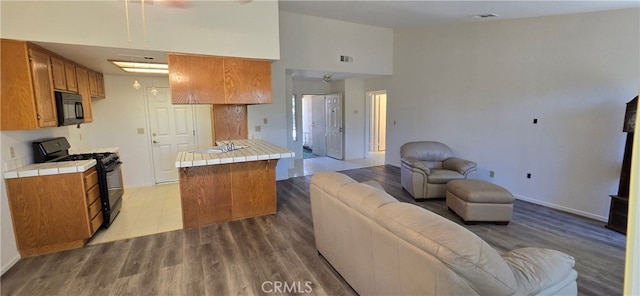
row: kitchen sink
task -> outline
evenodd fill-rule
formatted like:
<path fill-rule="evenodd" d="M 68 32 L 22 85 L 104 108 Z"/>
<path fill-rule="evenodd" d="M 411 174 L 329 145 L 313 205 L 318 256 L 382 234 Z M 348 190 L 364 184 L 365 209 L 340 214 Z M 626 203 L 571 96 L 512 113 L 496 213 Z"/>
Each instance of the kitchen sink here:
<path fill-rule="evenodd" d="M 190 150 L 191 153 L 206 154 L 215 154 L 222 153 L 226 152 L 226 147 L 224 146 L 213 146 L 215 147 L 210 147 L 202 149 L 191 151 Z M 250 146 L 242 145 L 235 145 L 235 150 L 237 150 L 249 147 Z"/>

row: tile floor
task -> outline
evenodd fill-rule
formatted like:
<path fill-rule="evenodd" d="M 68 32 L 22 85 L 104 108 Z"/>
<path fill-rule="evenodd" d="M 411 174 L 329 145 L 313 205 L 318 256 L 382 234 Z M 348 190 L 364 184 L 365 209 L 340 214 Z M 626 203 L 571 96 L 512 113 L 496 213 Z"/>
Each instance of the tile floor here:
<path fill-rule="evenodd" d="M 369 152 L 367 158 L 342 161 L 328 157 L 318 157 L 306 159 L 294 159 L 294 168 L 289 169 L 289 177 L 296 177 L 310 175 L 322 171 L 339 171 L 372 166 L 385 165 L 385 152 Z"/>
<path fill-rule="evenodd" d="M 182 229 L 182 224 L 181 207 L 178 182 L 153 186 L 134 188 L 125 188 L 125 193 L 123 197 L 123 207 L 111 226 L 107 229 L 100 229 L 88 244 L 90 245 L 97 244 L 130 238 Z"/>
<path fill-rule="evenodd" d="M 88 244 L 92 245 L 175 230 L 182 229 L 181 207 L 178 183 L 172 183 L 146 187 L 132 188 L 126 188 L 123 198 L 123 206 L 120 213 L 108 229 L 100 229 Z M 369 153 L 368 158 L 343 161 L 327 157 L 319 157 L 308 159 L 295 159 L 293 168 L 289 170 L 289 177 L 294 177 L 310 175 L 320 171 L 338 171 L 380 165 L 385 165 L 384 152 Z"/>

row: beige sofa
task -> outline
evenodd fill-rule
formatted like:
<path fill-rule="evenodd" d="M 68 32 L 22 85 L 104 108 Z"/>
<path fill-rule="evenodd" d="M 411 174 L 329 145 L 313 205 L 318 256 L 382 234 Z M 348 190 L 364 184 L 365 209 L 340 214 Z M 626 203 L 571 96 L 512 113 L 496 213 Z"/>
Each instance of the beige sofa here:
<path fill-rule="evenodd" d="M 577 295 L 577 289 L 573 257 L 555 250 L 536 248 L 520 248 L 501 255 L 477 236 L 461 226 L 420 207 L 407 203 L 399 202 L 379 188 L 357 182 L 345 175 L 333 172 L 321 172 L 312 177 L 310 191 L 313 223 L 317 250 L 360 295 L 539 295 L 543 294 L 564 295 Z"/>
<path fill-rule="evenodd" d="M 477 166 L 475 162 L 470 161 L 455 157 L 453 151 L 446 145 L 442 143 L 433 141 L 422 141 L 418 142 L 409 142 L 402 145 L 400 149 L 401 163 L 401 184 L 416 200 L 434 198 L 445 198 L 446 184 L 452 180 L 465 179 L 473 172 L 477 170 Z"/>

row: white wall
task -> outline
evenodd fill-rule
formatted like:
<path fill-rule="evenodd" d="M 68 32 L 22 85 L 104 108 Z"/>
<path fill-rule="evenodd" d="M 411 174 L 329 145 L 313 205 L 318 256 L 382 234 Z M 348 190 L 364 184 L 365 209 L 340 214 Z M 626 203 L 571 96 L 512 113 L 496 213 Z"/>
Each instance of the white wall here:
<path fill-rule="evenodd" d="M 310 70 L 318 71 L 386 75 L 392 75 L 393 33 L 391 29 L 351 23 L 285 12 L 280 12 L 280 37 L 281 59 L 278 63 L 285 63 L 287 69 Z M 339 61 L 340 55 L 347 55 L 353 57 L 353 63 L 344 63 Z"/>
<path fill-rule="evenodd" d="M 477 161 L 484 177 L 489 169 L 495 171 L 494 182 L 504 186 L 521 198 L 603 220 L 608 216 L 609 194 L 617 193 L 625 134 L 621 131 L 626 102 L 637 96 L 640 77 L 639 62 L 639 9 L 617 11 L 454 25 L 415 30 L 396 30 L 394 36 L 394 71 L 388 94 L 387 163 L 399 166 L 399 148 L 404 142 L 415 140 L 437 140 L 448 144 L 463 157 Z M 537 125 L 531 124 L 534 117 L 539 120 Z M 527 173 L 533 174 L 531 180 L 525 177 Z"/>
<path fill-rule="evenodd" d="M 241 3 L 237 1 L 189 1 L 189 8 L 171 8 L 159 3 L 152 5 L 145 4 L 147 46 L 145 46 L 142 25 L 142 15 L 140 1 L 129 1 L 129 12 L 131 39 L 131 47 L 135 49 L 148 49 L 153 50 L 255 58 L 278 59 L 280 54 L 279 44 L 278 11 L 277 1 L 253 1 L 249 3 Z M 125 1 L 1 1 L 1 34 L 3 38 L 120 48 L 129 48 L 125 11 Z"/>
<path fill-rule="evenodd" d="M 333 73 L 337 72 L 379 75 L 388 75 L 392 73 L 393 33 L 391 29 L 363 25 L 284 12 L 280 12 L 280 37 L 281 59 L 272 63 L 272 84 L 273 104 L 267 105 L 257 105 L 249 107 L 249 129 L 250 135 L 267 139 L 280 146 L 287 147 L 295 152 L 297 157 L 301 156 L 301 143 L 294 143 L 289 132 L 292 121 L 290 100 L 295 84 L 291 76 L 291 70 L 306 70 L 328 72 Z M 282 117 L 283 121 L 278 120 L 262 126 L 262 133 L 252 132 L 255 125 L 261 125 L 263 117 L 270 117 L 276 115 Z M 348 55 L 354 58 L 354 63 L 339 63 L 339 55 Z M 286 176 L 287 172 L 283 167 L 281 171 L 277 171 L 278 176 Z M 291 160 L 280 160 L 287 162 L 287 168 L 293 165 Z"/>

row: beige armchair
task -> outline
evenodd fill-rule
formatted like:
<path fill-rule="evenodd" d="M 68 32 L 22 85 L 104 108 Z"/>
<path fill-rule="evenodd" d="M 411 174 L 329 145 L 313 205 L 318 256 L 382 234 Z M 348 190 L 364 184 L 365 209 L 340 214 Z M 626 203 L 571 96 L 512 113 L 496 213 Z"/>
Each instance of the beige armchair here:
<path fill-rule="evenodd" d="M 403 188 L 407 190 L 416 200 L 432 198 L 444 198 L 446 193 L 446 185 L 448 181 L 459 179 L 466 179 L 471 173 L 477 170 L 477 163 L 455 157 L 453 151 L 446 145 L 442 143 L 433 141 L 421 141 L 419 142 L 409 142 L 402 145 L 400 150 L 401 160 L 401 181 Z"/>

